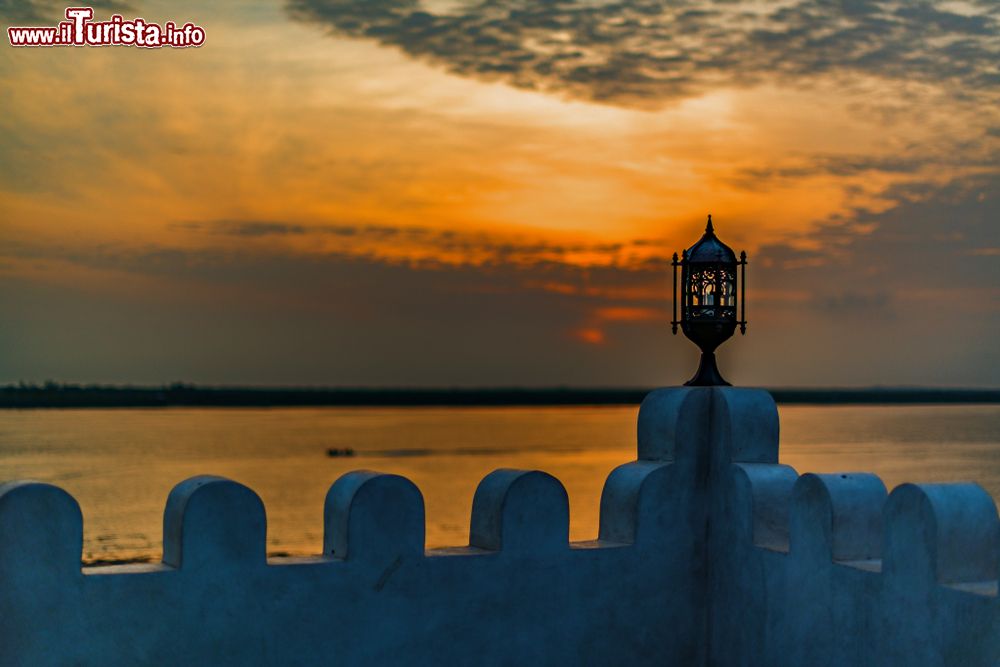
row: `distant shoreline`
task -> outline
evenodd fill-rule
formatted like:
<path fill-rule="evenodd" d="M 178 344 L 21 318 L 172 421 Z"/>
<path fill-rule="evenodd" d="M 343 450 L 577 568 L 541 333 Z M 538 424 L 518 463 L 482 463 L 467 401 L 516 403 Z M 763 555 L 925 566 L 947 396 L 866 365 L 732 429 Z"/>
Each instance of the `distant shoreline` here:
<path fill-rule="evenodd" d="M 442 407 L 638 405 L 651 388 L 539 388 L 421 389 L 386 388 L 276 388 L 202 387 L 190 385 L 173 385 L 162 387 L 87 386 L 47 384 L 42 386 L 18 385 L 0 387 L 0 409 L 69 408 L 242 407 Z M 894 388 L 774 388 L 768 390 L 779 404 L 827 405 L 984 404 L 1000 404 L 1000 389 Z"/>

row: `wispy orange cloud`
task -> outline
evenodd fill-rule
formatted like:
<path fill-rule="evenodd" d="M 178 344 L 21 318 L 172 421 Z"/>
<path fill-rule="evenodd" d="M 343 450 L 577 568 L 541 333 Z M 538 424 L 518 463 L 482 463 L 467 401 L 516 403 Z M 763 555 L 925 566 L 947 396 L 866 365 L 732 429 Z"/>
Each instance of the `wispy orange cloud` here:
<path fill-rule="evenodd" d="M 577 329 L 572 332 L 573 336 L 587 344 L 598 345 L 604 344 L 606 341 L 605 333 L 599 329 L 589 327 Z"/>
<path fill-rule="evenodd" d="M 667 313 L 654 308 L 642 307 L 617 306 L 615 307 L 609 307 L 599 308 L 595 311 L 595 315 L 598 319 L 610 321 L 639 322 L 637 321 L 654 321 L 666 319 Z"/>

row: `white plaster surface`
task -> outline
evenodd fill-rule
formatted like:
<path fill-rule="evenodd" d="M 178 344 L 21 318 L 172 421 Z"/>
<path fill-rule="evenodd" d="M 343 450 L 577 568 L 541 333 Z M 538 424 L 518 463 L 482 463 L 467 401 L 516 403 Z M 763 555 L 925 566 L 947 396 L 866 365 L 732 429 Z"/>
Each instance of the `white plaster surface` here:
<path fill-rule="evenodd" d="M 350 472 L 331 485 L 324 509 L 324 553 L 311 559 L 265 559 L 266 510 L 254 491 L 223 478 L 203 476 L 183 481 L 169 494 L 164 514 L 164 563 L 81 569 L 82 519 L 76 500 L 60 489 L 38 482 L 0 484 L 0 665 L 477 665 L 878 666 L 1000 666 L 1000 606 L 997 595 L 1000 525 L 993 500 L 976 484 L 904 485 L 888 493 L 877 476 L 861 473 L 802 475 L 778 463 L 778 412 L 766 391 L 732 388 L 669 388 L 650 393 L 639 411 L 637 460 L 612 471 L 601 498 L 599 540 L 585 543 L 568 543 L 568 502 L 562 483 L 541 471 L 496 470 L 481 481 L 474 498 L 469 546 L 425 551 L 423 498 L 406 478 L 367 471 Z"/>

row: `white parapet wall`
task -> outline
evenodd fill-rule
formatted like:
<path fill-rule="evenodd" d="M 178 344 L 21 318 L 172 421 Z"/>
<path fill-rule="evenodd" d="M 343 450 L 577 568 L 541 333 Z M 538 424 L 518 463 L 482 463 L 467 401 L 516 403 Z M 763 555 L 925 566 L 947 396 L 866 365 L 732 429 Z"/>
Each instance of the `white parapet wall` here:
<path fill-rule="evenodd" d="M 561 482 L 541 471 L 497 470 L 482 480 L 474 497 L 468 546 L 426 550 L 424 506 L 420 491 L 403 477 L 366 471 L 350 472 L 331 485 L 324 509 L 324 552 L 311 558 L 265 558 L 266 510 L 255 492 L 231 480 L 205 476 L 185 480 L 170 493 L 164 513 L 162 564 L 81 568 L 82 520 L 77 501 L 57 487 L 32 481 L 0 484 L 0 665 L 438 665 L 915 666 L 1000 664 L 1000 603 L 997 598 L 1000 523 L 993 500 L 976 484 L 902 485 L 889 494 L 874 474 L 798 474 L 778 461 L 778 418 L 772 399 L 760 389 L 674 388 L 652 391 L 640 408 L 637 460 L 613 470 L 602 493 L 598 540 L 579 543 L 568 542 L 568 501 Z"/>

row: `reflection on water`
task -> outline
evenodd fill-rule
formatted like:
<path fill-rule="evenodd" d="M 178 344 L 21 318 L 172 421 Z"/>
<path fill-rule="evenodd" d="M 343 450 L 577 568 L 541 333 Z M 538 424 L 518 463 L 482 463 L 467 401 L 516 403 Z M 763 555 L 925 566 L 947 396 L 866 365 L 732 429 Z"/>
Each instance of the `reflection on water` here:
<path fill-rule="evenodd" d="M 609 470 L 635 456 L 635 408 L 548 407 L 542 408 L 337 408 L 0 411 L 0 480 L 31 478 L 55 483 L 72 493 L 81 504 L 85 522 L 85 561 L 159 558 L 163 503 L 172 486 L 190 475 L 210 473 L 229 477 L 252 487 L 262 498 L 268 511 L 268 553 L 307 555 L 321 551 L 323 498 L 330 484 L 345 471 L 366 468 L 406 475 L 420 487 L 427 505 L 427 546 L 466 544 L 472 496 L 478 481 L 496 467 L 538 468 L 556 475 L 566 487 L 571 501 L 571 539 L 592 539 L 596 536 L 600 492 Z M 1000 497 L 1000 406 L 814 407 L 782 407 L 782 461 L 803 472 L 871 470 L 881 474 L 889 488 L 903 481 L 975 480 Z M 326 456 L 328 450 L 353 450 L 353 456 Z"/>

